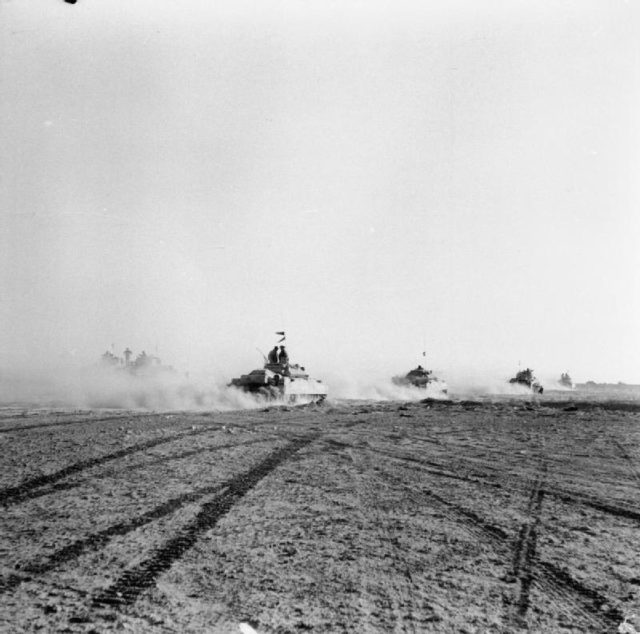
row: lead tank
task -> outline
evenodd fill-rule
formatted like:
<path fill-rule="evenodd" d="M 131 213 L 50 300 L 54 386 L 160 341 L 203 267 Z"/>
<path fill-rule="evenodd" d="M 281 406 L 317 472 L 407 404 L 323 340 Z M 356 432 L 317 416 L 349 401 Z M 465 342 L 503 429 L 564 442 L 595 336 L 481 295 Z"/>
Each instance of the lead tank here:
<path fill-rule="evenodd" d="M 426 369 L 420 365 L 403 376 L 396 376 L 391 379 L 395 385 L 409 387 L 411 386 L 426 390 L 433 391 L 446 395 L 448 391 L 448 387 L 446 382 L 433 375 L 433 371 Z"/>
<path fill-rule="evenodd" d="M 324 401 L 328 393 L 327 386 L 319 380 L 311 378 L 304 368 L 296 364 L 292 364 L 287 361 L 283 362 L 271 362 L 267 360 L 262 369 L 256 369 L 247 374 L 243 374 L 238 378 L 233 378 L 229 384 L 246 392 L 258 395 L 268 400 L 276 400 L 288 403 L 301 403 L 320 402 Z"/>

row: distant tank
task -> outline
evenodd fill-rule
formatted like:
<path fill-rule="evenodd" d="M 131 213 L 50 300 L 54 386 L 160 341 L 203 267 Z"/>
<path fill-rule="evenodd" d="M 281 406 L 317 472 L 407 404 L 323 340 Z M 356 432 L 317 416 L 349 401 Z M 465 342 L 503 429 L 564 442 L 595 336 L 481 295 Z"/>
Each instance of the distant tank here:
<path fill-rule="evenodd" d="M 161 359 L 156 356 L 147 354 L 143 350 L 132 362 L 131 357 L 133 353 L 128 347 L 123 353 L 123 357 L 119 357 L 107 350 L 101 357 L 101 363 L 103 367 L 110 368 L 120 372 L 126 373 L 137 376 L 154 377 L 166 374 L 171 374 L 176 372 L 173 367 L 162 364 Z"/>
<path fill-rule="evenodd" d="M 522 371 L 518 371 L 515 377 L 509 380 L 509 384 L 519 384 L 527 387 L 536 393 L 542 394 L 544 389 L 535 376 L 532 369 L 528 368 Z"/>
<path fill-rule="evenodd" d="M 407 387 L 413 386 L 422 389 L 438 392 L 442 394 L 447 394 L 448 388 L 447 383 L 433 375 L 433 371 L 424 369 L 420 364 L 416 368 L 410 371 L 405 376 L 396 376 L 391 379 L 395 385 Z"/>
<path fill-rule="evenodd" d="M 288 356 L 276 360 L 273 350 L 265 361 L 264 367 L 232 379 L 228 386 L 233 386 L 246 392 L 258 395 L 268 400 L 276 400 L 288 403 L 300 403 L 323 402 L 328 393 L 327 386 L 317 379 L 310 378 L 304 367 L 289 363 Z"/>
<path fill-rule="evenodd" d="M 574 389 L 575 385 L 570 376 L 567 372 L 563 372 L 565 373 L 562 373 L 558 383 L 562 386 L 569 389 Z"/>

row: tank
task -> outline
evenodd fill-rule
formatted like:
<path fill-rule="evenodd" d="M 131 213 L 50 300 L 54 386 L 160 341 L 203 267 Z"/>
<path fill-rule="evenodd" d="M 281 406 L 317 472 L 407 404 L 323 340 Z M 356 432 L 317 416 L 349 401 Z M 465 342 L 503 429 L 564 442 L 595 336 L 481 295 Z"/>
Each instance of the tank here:
<path fill-rule="evenodd" d="M 563 373 L 562 373 L 560 378 L 558 382 L 562 387 L 570 389 L 574 389 L 575 385 L 567 371 L 565 372 Z"/>
<path fill-rule="evenodd" d="M 297 364 L 292 364 L 287 360 L 283 362 L 266 361 L 262 369 L 256 369 L 247 374 L 243 374 L 238 378 L 233 378 L 228 385 L 262 397 L 267 400 L 280 401 L 287 403 L 307 403 L 324 401 L 328 393 L 327 386 L 319 380 L 311 378 L 304 368 Z"/>
<path fill-rule="evenodd" d="M 403 376 L 396 376 L 391 379 L 395 385 L 409 387 L 413 386 L 421 389 L 438 392 L 442 394 L 447 394 L 448 390 L 447 383 L 433 375 L 433 371 L 426 369 L 420 365 Z"/>
<path fill-rule="evenodd" d="M 123 357 L 119 357 L 107 350 L 101 357 L 101 365 L 106 368 L 112 369 L 120 373 L 125 373 L 135 376 L 152 377 L 156 377 L 161 375 L 172 374 L 176 372 L 172 366 L 164 365 L 159 357 L 153 355 L 149 355 L 144 351 L 137 355 L 135 360 L 131 360 L 132 352 L 128 347 L 123 353 Z"/>
<path fill-rule="evenodd" d="M 524 370 L 518 371 L 515 377 L 509 380 L 509 384 L 519 384 L 527 387 L 536 393 L 542 394 L 544 389 L 535 376 L 532 369 L 528 368 Z"/>

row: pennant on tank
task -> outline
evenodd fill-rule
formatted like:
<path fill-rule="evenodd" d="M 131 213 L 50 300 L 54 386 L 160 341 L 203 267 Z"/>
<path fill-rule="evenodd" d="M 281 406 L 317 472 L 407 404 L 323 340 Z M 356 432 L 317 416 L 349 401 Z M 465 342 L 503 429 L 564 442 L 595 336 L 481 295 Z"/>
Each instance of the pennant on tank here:
<path fill-rule="evenodd" d="M 279 331 L 274 334 L 281 336 L 281 339 L 278 340 L 278 343 L 285 341 L 286 337 L 285 332 L 283 331 Z"/>

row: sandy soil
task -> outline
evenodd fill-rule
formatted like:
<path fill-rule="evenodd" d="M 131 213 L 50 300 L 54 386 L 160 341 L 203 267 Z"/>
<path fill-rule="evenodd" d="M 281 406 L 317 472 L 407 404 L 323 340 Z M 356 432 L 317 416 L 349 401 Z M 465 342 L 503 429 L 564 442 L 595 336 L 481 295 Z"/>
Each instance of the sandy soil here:
<path fill-rule="evenodd" d="M 223 413 L 148 413 L 117 411 L 0 410 L 0 479 L 1 631 L 240 632 L 243 623 L 260 632 L 616 632 L 625 618 L 640 631 L 640 404 L 570 401 L 561 395 L 532 402 L 518 398 L 482 402 L 348 403 Z"/>

